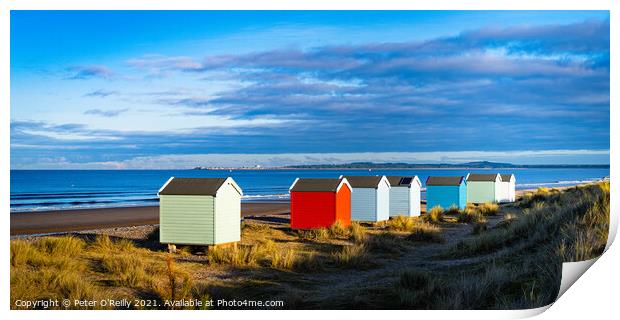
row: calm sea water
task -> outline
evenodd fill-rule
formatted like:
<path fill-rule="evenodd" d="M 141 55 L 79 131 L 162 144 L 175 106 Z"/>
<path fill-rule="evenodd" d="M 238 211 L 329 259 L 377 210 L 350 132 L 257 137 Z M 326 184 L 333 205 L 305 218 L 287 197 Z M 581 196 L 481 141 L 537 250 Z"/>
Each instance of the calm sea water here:
<path fill-rule="evenodd" d="M 572 185 L 609 176 L 609 169 L 531 169 L 497 170 L 423 169 L 405 170 L 397 169 L 393 170 L 237 170 L 230 171 L 202 170 L 51 170 L 11 170 L 10 212 L 90 208 L 157 205 L 158 201 L 156 194 L 159 188 L 171 177 L 223 177 L 232 176 L 244 191 L 243 201 L 287 200 L 289 187 L 296 177 L 319 178 L 337 178 L 340 174 L 351 175 L 418 175 L 423 183 L 429 175 L 463 175 L 476 172 L 484 173 L 495 172 L 516 174 L 517 189 L 527 189 L 545 186 L 551 187 Z"/>

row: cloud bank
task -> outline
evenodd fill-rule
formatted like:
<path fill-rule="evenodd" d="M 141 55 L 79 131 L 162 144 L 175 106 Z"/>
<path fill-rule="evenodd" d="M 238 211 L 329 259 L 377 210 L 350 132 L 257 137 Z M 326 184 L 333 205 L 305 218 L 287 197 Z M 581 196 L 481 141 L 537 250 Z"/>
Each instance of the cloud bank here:
<path fill-rule="evenodd" d="M 609 151 L 609 30 L 609 21 L 589 20 L 580 23 L 547 25 L 525 25 L 501 28 L 490 27 L 464 31 L 455 36 L 408 42 L 378 42 L 321 46 L 307 49 L 279 48 L 243 54 L 212 55 L 193 52 L 176 56 L 152 54 L 125 59 L 125 72 L 102 65 L 73 66 L 67 69 L 71 83 L 96 79 L 138 82 L 148 91 L 138 94 L 100 87 L 80 91 L 87 98 L 114 103 L 123 100 L 140 106 L 141 117 L 135 123 L 145 123 L 153 130 L 92 128 L 75 117 L 64 123 L 31 119 L 13 119 L 11 123 L 12 167 L 38 166 L 147 168 L 207 165 L 239 166 L 256 164 L 277 165 L 339 161 L 457 161 L 495 159 L 517 163 L 524 159 L 544 163 L 563 161 L 603 162 Z M 109 107 L 88 109 L 84 115 L 121 120 L 128 108 Z M 179 123 L 174 130 L 158 130 L 157 118 Z M 212 119 L 225 119 L 235 124 L 225 126 Z"/>

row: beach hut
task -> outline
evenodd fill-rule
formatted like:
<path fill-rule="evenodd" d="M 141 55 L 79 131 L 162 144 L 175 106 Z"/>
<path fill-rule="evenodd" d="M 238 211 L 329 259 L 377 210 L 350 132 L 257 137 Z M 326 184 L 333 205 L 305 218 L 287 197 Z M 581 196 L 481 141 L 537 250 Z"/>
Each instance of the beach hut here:
<path fill-rule="evenodd" d="M 290 223 L 292 229 L 304 229 L 327 228 L 339 220 L 345 226 L 349 226 L 351 219 L 351 211 L 350 209 L 352 188 L 347 179 L 304 179 L 297 178 L 290 187 Z"/>
<path fill-rule="evenodd" d="M 428 213 L 433 207 L 438 206 L 447 209 L 454 206 L 463 209 L 466 207 L 467 197 L 467 187 L 465 177 L 461 176 L 429 176 L 426 181 L 426 199 L 427 203 L 426 210 Z"/>
<path fill-rule="evenodd" d="M 390 194 L 390 217 L 401 216 L 420 216 L 420 204 L 421 200 L 420 196 L 421 188 L 421 182 L 417 176 L 386 176 L 391 185 Z"/>
<path fill-rule="evenodd" d="M 390 196 L 390 183 L 385 176 L 340 176 L 347 179 L 352 188 L 351 203 L 351 221 L 361 221 L 374 222 L 389 220 Z"/>
<path fill-rule="evenodd" d="M 500 184 L 500 191 L 499 202 L 515 202 L 515 190 L 516 178 L 514 174 L 500 174 L 502 181 Z"/>
<path fill-rule="evenodd" d="M 240 238 L 240 228 L 241 206 L 240 201 L 242 194 L 242 190 L 232 178 L 178 178 L 172 177 L 162 186 L 158 193 L 160 201 L 160 242 L 169 244 L 169 251 L 175 251 L 175 245 L 179 244 L 188 245 L 200 245 L 211 246 L 238 242 Z"/>
<path fill-rule="evenodd" d="M 473 173 L 468 175 L 466 179 L 467 183 L 467 202 L 478 204 L 492 202 L 490 203 L 499 202 L 500 196 L 502 178 L 499 173 L 491 174 L 481 174 Z"/>

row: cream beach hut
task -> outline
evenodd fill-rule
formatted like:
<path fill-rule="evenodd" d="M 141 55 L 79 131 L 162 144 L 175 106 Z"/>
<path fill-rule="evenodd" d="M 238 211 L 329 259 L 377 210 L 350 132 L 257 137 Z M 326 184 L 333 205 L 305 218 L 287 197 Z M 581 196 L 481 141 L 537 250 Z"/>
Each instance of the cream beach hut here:
<path fill-rule="evenodd" d="M 515 202 L 515 191 L 516 179 L 514 174 L 500 174 L 502 181 L 500 184 L 500 191 L 499 202 Z"/>
<path fill-rule="evenodd" d="M 417 176 L 387 176 L 387 178 L 390 183 L 390 217 L 401 216 L 420 216 L 421 211 L 420 206 L 421 200 L 420 196 L 421 188 L 421 182 Z"/>
<path fill-rule="evenodd" d="M 344 176 L 352 187 L 351 200 L 351 221 L 359 221 L 374 222 L 389 220 L 390 192 L 390 184 L 388 180 L 385 176 Z"/>
<path fill-rule="evenodd" d="M 473 173 L 468 175 L 466 179 L 467 187 L 467 202 L 477 204 L 491 202 L 499 202 L 501 192 L 501 184 L 502 180 L 500 174 L 497 173 L 493 174 L 481 174 Z"/>
<path fill-rule="evenodd" d="M 237 243 L 240 239 L 241 203 L 242 190 L 232 178 L 178 178 L 172 177 L 162 186 L 158 193 L 160 201 L 160 242 L 168 244 L 170 251 L 175 251 L 175 244 L 212 246 L 228 243 Z"/>

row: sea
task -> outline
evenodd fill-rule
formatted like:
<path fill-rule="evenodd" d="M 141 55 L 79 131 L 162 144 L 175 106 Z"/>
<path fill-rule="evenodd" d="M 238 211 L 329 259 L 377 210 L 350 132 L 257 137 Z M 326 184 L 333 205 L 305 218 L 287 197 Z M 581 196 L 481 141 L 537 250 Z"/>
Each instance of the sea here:
<path fill-rule="evenodd" d="M 473 169 L 469 170 L 461 169 L 335 169 L 219 170 L 10 170 L 10 213 L 41 211 L 142 206 L 153 206 L 158 205 L 157 191 L 171 177 L 233 177 L 243 190 L 242 201 L 285 201 L 289 199 L 288 189 L 296 177 L 315 178 L 337 178 L 341 175 L 418 175 L 423 184 L 422 198 L 424 199 L 424 182 L 428 176 L 444 176 L 465 175 L 469 173 L 515 173 L 517 190 L 545 187 L 557 187 L 574 185 L 609 177 L 610 172 L 609 168 L 560 168 L 528 168 L 526 169 Z"/>

